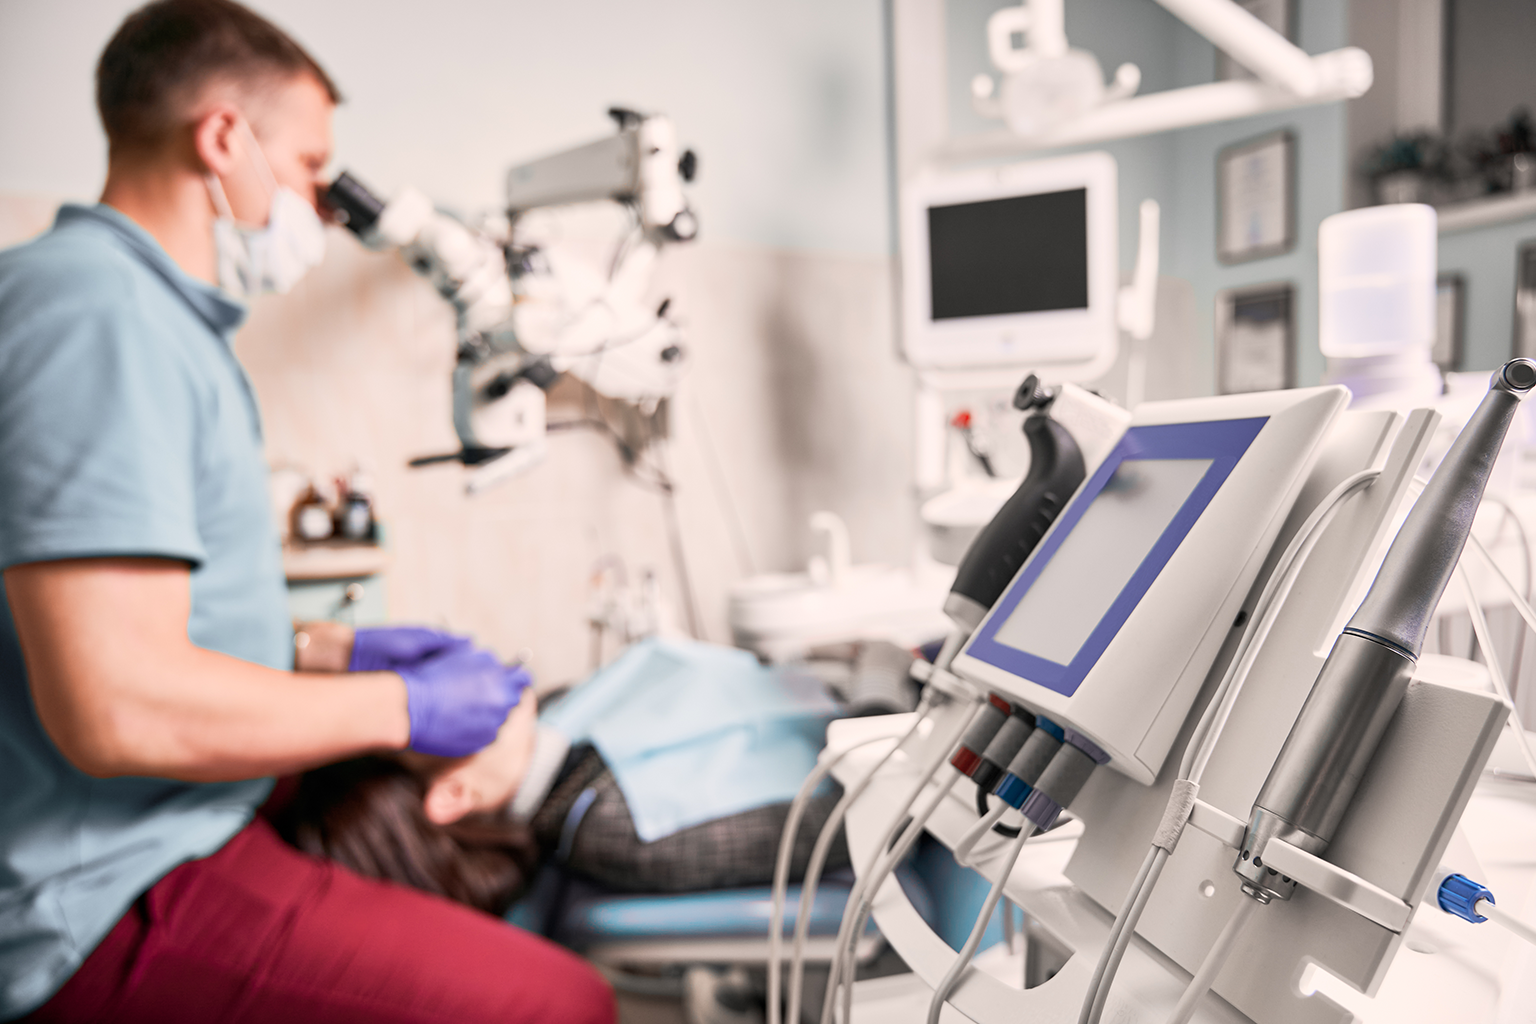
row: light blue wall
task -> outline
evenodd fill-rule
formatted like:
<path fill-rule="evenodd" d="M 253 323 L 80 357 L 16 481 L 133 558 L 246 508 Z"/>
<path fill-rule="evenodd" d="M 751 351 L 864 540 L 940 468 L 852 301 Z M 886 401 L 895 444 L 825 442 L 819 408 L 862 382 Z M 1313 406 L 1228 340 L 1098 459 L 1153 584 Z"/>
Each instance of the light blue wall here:
<path fill-rule="evenodd" d="M 772 4 L 689 0 L 508 0 L 383 0 L 367 4 L 316 3 L 311 0 L 248 0 L 256 9 L 288 29 L 326 65 L 349 98 L 336 117 L 338 163 L 385 190 L 412 183 L 447 204 L 474 211 L 498 204 L 503 173 L 510 164 L 608 133 L 607 106 L 623 104 L 672 114 L 683 140 L 700 151 L 702 173 L 694 194 L 706 237 L 792 248 L 873 254 L 888 253 L 884 31 L 880 0 L 783 0 Z M 0 0 L 0 190 L 86 198 L 98 193 L 104 169 L 104 150 L 92 105 L 91 74 L 100 49 L 136 0 Z"/>
<path fill-rule="evenodd" d="M 1340 103 L 1101 145 L 1120 165 L 1121 265 L 1128 272 L 1134 261 L 1138 204 L 1143 198 L 1155 198 L 1162 206 L 1161 254 L 1162 274 L 1187 279 L 1195 292 L 1196 314 L 1191 343 L 1204 376 L 1190 385 L 1195 392 L 1214 389 L 1213 325 L 1216 294 L 1223 289 L 1285 280 L 1295 285 L 1299 383 L 1317 383 L 1324 364 L 1317 346 L 1316 231 L 1321 219 L 1344 208 L 1345 115 Z M 1288 254 L 1224 267 L 1216 258 L 1216 161 L 1222 147 L 1284 127 L 1297 135 L 1297 246 Z M 1109 75 L 1121 61 L 1135 62 L 1143 71 L 1142 93 L 1213 80 L 1216 60 L 1214 47 L 1151 0 L 1067 0 L 1067 32 L 1072 45 L 1093 51 Z M 992 125 L 970 112 L 967 85 L 975 72 L 990 70 L 984 39 L 985 18 L 1000 5 L 996 0 L 950 0 L 951 119 L 956 131 L 984 130 Z M 1298 44 L 1313 54 L 1347 45 L 1346 8 L 1336 0 L 1300 0 Z"/>
<path fill-rule="evenodd" d="M 1466 282 L 1465 346 L 1463 368 L 1469 370 L 1491 370 L 1512 355 L 1514 304 L 1517 250 L 1523 242 L 1536 242 L 1536 220 L 1527 220 L 1441 236 L 1439 242 L 1439 266 L 1442 271 L 1462 273 Z"/>

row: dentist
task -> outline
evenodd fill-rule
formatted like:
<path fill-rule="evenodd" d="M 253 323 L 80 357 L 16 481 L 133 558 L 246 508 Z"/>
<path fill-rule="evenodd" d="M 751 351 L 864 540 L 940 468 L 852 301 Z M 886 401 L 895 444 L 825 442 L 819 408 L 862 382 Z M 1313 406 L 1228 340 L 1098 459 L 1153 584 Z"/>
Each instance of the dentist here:
<path fill-rule="evenodd" d="M 256 810 L 278 775 L 368 752 L 401 750 L 468 758 L 492 741 L 529 679 L 466 643 L 423 633 L 359 640 L 346 673 L 296 672 L 277 538 L 270 523 L 257 405 L 229 344 L 251 294 L 289 289 L 324 253 L 323 229 L 315 210 L 317 178 L 329 158 L 336 89 L 319 65 L 282 31 L 232 0 L 159 0 L 131 14 L 106 47 L 97 69 L 97 103 L 110 151 L 101 204 L 64 207 L 49 234 L 0 254 L 0 943 L 0 1020 L 207 1022 L 611 1021 L 613 995 L 587 964 L 544 941 L 451 903 L 357 876 L 286 847 Z"/>

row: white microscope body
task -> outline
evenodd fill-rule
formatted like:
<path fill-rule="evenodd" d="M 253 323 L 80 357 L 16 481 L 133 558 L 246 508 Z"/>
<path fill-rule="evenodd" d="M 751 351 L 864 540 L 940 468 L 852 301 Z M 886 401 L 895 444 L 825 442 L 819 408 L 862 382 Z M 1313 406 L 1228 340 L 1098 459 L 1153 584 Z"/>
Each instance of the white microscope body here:
<path fill-rule="evenodd" d="M 687 365 L 680 332 L 666 314 L 669 302 L 655 304 L 647 295 L 661 245 L 693 239 L 698 225 L 682 191 L 698 166 L 692 151 L 679 151 L 674 127 L 668 118 L 615 109 L 616 135 L 512 168 L 508 173 L 506 217 L 488 217 L 475 226 L 439 209 L 422 191 L 405 187 L 383 202 L 345 172 L 328 189 L 327 199 L 341 220 L 370 248 L 396 251 L 451 303 L 457 315 L 458 358 L 453 377 L 453 417 L 461 451 L 416 462 L 459 461 L 472 468 L 466 486 L 471 494 L 540 462 L 545 448 L 545 391 L 561 373 L 571 372 L 601 394 L 650 408 L 673 392 Z M 617 247 L 599 266 L 566 248 L 546 221 L 564 208 L 608 202 L 619 204 L 629 217 L 617 230 Z"/>

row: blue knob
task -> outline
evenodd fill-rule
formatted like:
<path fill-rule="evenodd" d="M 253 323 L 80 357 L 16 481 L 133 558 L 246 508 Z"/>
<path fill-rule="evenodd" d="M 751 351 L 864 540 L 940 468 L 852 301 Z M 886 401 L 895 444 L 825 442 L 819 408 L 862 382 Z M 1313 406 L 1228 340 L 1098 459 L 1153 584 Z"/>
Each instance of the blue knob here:
<path fill-rule="evenodd" d="M 1473 923 L 1482 923 L 1488 919 L 1474 911 L 1478 900 L 1486 900 L 1491 904 L 1497 902 L 1488 888 L 1460 874 L 1451 874 L 1442 882 L 1437 895 L 1438 904 L 1443 911 Z"/>

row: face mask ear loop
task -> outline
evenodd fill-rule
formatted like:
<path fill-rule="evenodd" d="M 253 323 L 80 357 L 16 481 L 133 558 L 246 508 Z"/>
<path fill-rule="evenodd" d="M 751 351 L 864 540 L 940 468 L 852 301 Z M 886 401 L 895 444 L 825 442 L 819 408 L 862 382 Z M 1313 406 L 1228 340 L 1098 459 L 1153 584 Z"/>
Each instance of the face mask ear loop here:
<path fill-rule="evenodd" d="M 205 176 L 205 182 L 212 202 L 218 217 L 225 220 L 233 221 L 233 215 L 220 181 L 216 175 L 210 173 Z"/>
<path fill-rule="evenodd" d="M 257 170 L 270 199 L 275 196 L 278 190 L 278 183 L 265 157 L 260 145 L 247 121 L 242 118 L 238 124 L 251 148 L 252 161 Z"/>

